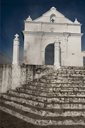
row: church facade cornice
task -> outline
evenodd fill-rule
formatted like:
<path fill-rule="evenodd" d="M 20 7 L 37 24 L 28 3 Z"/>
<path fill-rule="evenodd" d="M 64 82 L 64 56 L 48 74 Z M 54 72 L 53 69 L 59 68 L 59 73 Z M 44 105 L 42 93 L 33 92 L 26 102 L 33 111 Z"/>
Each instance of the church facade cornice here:
<path fill-rule="evenodd" d="M 33 32 L 35 31 L 23 31 L 22 30 L 23 34 L 27 34 L 40 35 L 49 35 L 53 36 L 57 35 L 61 36 L 65 36 L 66 33 L 66 35 L 69 34 L 69 36 L 81 36 L 82 38 L 83 34 L 84 33 L 73 33 L 65 32 L 61 33 L 57 32 L 50 32 L 38 31 Z"/>
<path fill-rule="evenodd" d="M 70 23 L 57 23 L 45 22 L 38 22 L 28 21 L 24 21 L 25 23 L 38 24 L 43 24 L 56 25 L 65 25 L 70 26 L 68 25 L 75 26 L 82 26 L 82 24 Z"/>

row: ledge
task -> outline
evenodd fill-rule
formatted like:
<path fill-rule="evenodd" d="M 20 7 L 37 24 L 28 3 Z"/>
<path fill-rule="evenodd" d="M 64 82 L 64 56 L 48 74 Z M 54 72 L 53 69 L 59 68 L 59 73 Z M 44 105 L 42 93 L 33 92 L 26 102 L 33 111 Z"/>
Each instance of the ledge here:
<path fill-rule="evenodd" d="M 51 36 L 56 35 L 64 36 L 65 34 L 65 32 L 60 33 L 58 32 L 50 32 L 38 31 L 33 32 L 35 31 L 23 31 L 22 30 L 23 34 L 27 34 L 40 35 L 53 35 Z M 71 35 L 69 36 L 83 36 L 84 33 L 72 33 L 66 32 L 67 35 L 67 33 Z"/>

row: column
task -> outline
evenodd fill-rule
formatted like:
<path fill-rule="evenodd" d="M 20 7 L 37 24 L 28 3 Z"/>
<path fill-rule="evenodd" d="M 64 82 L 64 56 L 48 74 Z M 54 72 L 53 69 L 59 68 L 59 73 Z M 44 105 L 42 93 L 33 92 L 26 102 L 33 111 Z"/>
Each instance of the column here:
<path fill-rule="evenodd" d="M 42 65 L 45 65 L 45 51 L 43 50 L 41 51 L 42 55 Z"/>
<path fill-rule="evenodd" d="M 19 64 L 19 49 L 20 41 L 18 37 L 20 36 L 17 34 L 16 34 L 14 39 L 13 42 L 13 60 L 12 65 L 13 63 L 12 68 L 12 89 L 16 89 L 15 88 L 20 86 L 21 84 L 21 68 Z"/>
<path fill-rule="evenodd" d="M 66 49 L 65 50 L 65 59 L 68 59 L 68 39 L 67 38 L 63 39 L 65 40 Z"/>
<path fill-rule="evenodd" d="M 54 65 L 58 68 L 60 68 L 60 44 L 59 39 L 56 39 L 55 43 L 54 44 Z"/>
<path fill-rule="evenodd" d="M 13 60 L 12 64 L 19 64 L 19 49 L 20 41 L 18 37 L 20 36 L 17 34 L 16 34 L 14 39 L 13 42 Z"/>

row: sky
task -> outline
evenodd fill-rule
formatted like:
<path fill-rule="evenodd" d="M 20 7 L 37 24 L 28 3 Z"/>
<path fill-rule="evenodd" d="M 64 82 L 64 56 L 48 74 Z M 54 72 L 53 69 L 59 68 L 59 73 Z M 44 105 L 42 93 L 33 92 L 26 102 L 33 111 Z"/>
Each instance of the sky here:
<path fill-rule="evenodd" d="M 76 17 L 78 20 L 82 25 L 81 31 L 82 33 L 85 33 L 85 5 L 85 0 L 1 0 L 0 9 L 1 7 L 0 13 L 1 17 L 0 15 L 0 52 L 4 55 L 9 59 L 12 60 L 13 50 L 13 40 L 15 36 L 14 36 L 16 33 L 19 34 L 20 44 L 20 61 L 22 61 L 23 56 L 23 52 L 24 42 L 21 31 L 25 30 L 24 29 L 24 19 L 25 21 L 28 17 L 30 15 L 32 19 L 33 20 L 41 16 L 42 16 L 42 14 L 48 11 L 53 6 L 66 17 L 72 21 L 74 21 Z M 82 44 L 81 42 L 82 48 L 82 50 L 85 50 L 85 34 L 82 36 Z"/>

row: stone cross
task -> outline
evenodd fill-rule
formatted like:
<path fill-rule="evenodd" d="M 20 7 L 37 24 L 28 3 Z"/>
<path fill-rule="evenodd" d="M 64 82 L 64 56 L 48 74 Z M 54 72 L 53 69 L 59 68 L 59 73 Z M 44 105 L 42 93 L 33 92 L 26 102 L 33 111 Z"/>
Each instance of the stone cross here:
<path fill-rule="evenodd" d="M 16 34 L 14 39 L 13 42 L 13 60 L 12 64 L 16 64 L 14 65 L 19 64 L 19 49 L 20 41 L 18 37 L 20 36 L 17 34 Z"/>
<path fill-rule="evenodd" d="M 15 38 L 18 38 L 20 36 L 17 34 L 16 33 Z"/>

